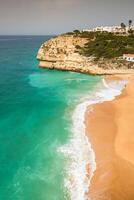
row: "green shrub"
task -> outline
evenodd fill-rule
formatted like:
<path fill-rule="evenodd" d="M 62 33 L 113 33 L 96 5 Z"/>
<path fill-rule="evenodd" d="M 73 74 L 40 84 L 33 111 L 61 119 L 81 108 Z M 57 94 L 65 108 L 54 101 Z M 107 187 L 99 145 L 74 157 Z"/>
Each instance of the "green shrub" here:
<path fill-rule="evenodd" d="M 91 32 L 88 37 L 89 41 L 85 44 L 83 48 L 76 48 L 79 49 L 79 53 L 86 56 L 93 56 L 97 58 L 97 59 L 102 58 L 114 58 L 122 56 L 125 53 L 134 53 L 134 35 L 131 35 L 133 34 L 127 36 L 116 35 L 112 33 L 102 32 L 104 33 L 98 33 L 100 32 L 93 33 Z"/>

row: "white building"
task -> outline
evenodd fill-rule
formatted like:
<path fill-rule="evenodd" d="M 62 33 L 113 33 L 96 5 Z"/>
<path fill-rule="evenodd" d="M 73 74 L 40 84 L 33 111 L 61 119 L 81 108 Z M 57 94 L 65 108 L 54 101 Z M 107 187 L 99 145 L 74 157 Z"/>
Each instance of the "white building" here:
<path fill-rule="evenodd" d="M 126 32 L 126 29 L 124 29 L 120 26 L 100 26 L 102 27 L 97 27 L 94 29 L 92 30 L 96 31 L 105 32 L 117 33 L 121 33 Z"/>
<path fill-rule="evenodd" d="M 97 27 L 92 29 L 85 29 L 82 31 L 91 32 L 97 32 L 95 31 L 106 32 L 117 33 L 121 34 L 125 33 L 124 34 L 128 32 L 129 28 L 128 26 L 125 28 L 124 29 L 120 26 L 99 26 L 101 27 Z M 134 26 L 131 26 L 131 30 L 134 30 Z"/>
<path fill-rule="evenodd" d="M 104 31 L 108 32 L 112 32 L 112 28 L 114 27 L 110 27 L 106 26 L 105 27 L 101 26 L 102 27 L 97 27 L 93 29 L 93 31 L 97 31 L 104 32 Z"/>
<path fill-rule="evenodd" d="M 134 54 L 124 54 L 123 56 L 123 60 L 124 59 L 128 61 L 134 62 Z"/>

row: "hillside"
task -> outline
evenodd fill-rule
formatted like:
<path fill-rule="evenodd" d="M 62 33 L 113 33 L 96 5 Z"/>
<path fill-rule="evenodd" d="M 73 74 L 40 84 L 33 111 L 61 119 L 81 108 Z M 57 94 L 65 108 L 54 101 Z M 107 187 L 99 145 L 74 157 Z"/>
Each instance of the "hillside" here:
<path fill-rule="evenodd" d="M 64 34 L 51 39 L 43 44 L 42 45 L 38 52 L 37 58 L 39 61 L 39 66 L 42 67 L 53 69 L 66 70 L 92 74 L 103 74 L 122 73 L 126 73 L 134 70 L 134 62 L 129 62 L 123 59 L 123 53 L 134 53 L 134 34 L 118 35 L 112 33 L 102 32 L 104 33 L 98 32 L 81 32 L 76 30 L 76 31 Z"/>
<path fill-rule="evenodd" d="M 121 56 L 125 53 L 130 53 L 128 54 L 134 53 L 134 36 L 133 34 L 125 35 L 117 35 L 112 33 L 104 32 L 102 33 L 98 32 L 92 33 L 87 33 L 88 42 L 85 44 L 83 48 L 77 46 L 77 50 L 78 49 L 82 51 L 78 51 L 82 54 L 88 57 L 90 56 L 94 56 L 98 60 L 101 58 L 107 58 L 107 59 L 123 57 Z M 76 35 L 81 35 L 82 38 L 83 33 L 80 33 Z"/>

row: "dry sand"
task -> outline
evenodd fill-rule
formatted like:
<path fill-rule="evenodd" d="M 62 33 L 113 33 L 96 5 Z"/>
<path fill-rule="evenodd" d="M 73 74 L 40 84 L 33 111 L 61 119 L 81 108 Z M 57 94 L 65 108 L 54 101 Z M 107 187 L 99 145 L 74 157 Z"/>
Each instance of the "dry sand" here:
<path fill-rule="evenodd" d="M 89 196 L 91 200 L 134 200 L 134 76 L 129 76 L 129 82 L 121 95 L 114 100 L 110 102 L 106 102 L 99 104 L 93 105 L 93 112 L 87 111 L 86 116 L 86 132 L 92 145 L 93 150 L 95 151 L 97 168 L 91 181 L 91 184 L 89 190 Z"/>

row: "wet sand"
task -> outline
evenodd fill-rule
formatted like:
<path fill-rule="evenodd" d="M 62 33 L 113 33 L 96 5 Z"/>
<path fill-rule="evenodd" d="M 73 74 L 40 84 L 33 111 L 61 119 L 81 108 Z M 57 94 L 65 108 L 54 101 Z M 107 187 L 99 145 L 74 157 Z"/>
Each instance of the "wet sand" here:
<path fill-rule="evenodd" d="M 86 114 L 86 133 L 92 145 L 92 147 L 96 155 L 96 160 L 97 168 L 92 179 L 88 194 L 91 200 L 134 200 L 134 76 L 129 76 L 129 82 L 126 87 L 123 91 L 121 95 L 112 101 L 94 105 L 92 113 L 89 108 Z"/>

